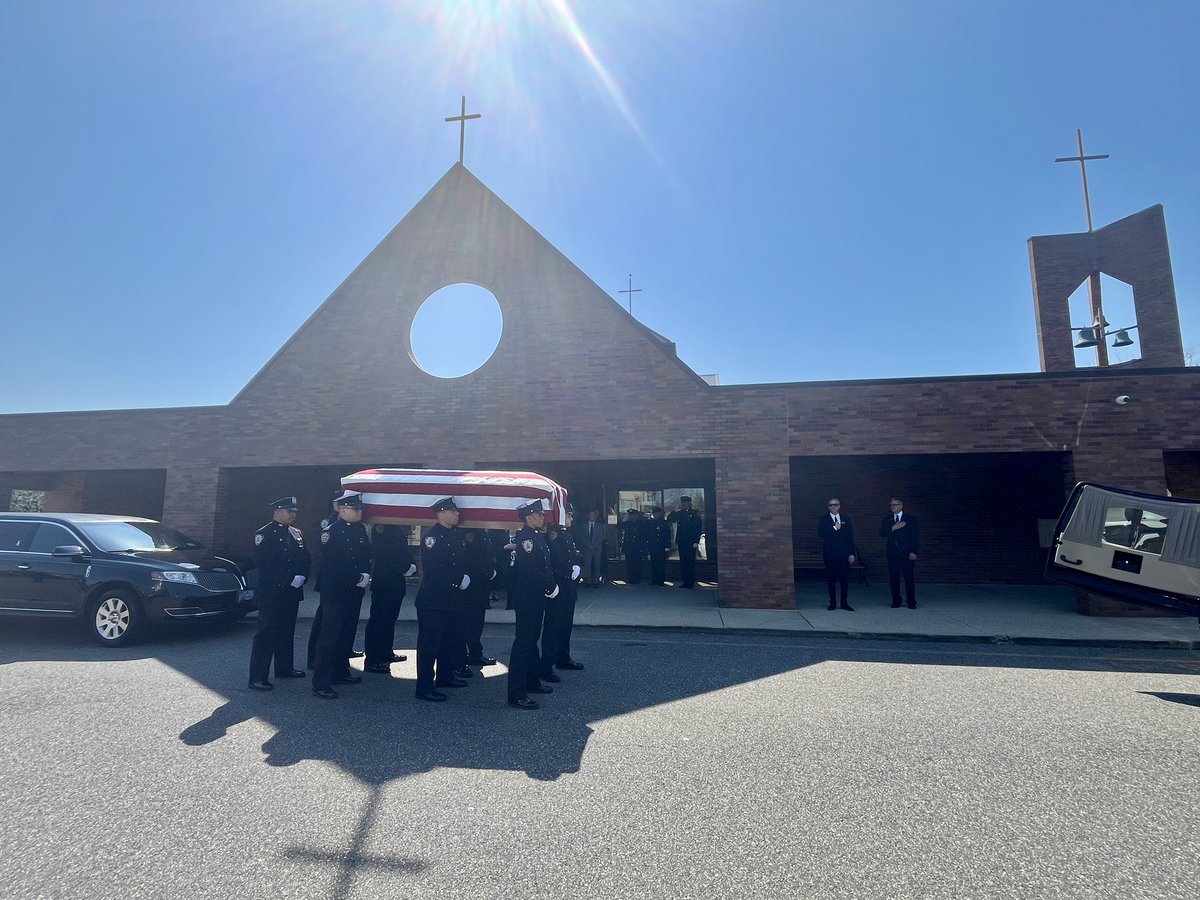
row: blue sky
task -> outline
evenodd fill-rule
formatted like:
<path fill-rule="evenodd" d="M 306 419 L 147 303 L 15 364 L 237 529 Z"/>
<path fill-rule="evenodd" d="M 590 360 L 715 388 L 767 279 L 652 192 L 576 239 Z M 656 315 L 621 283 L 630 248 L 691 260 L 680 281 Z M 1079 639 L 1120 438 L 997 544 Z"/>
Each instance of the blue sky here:
<path fill-rule="evenodd" d="M 1185 347 L 1200 351 L 1200 236 L 1198 2 L 960 2 L 583 0 L 130 2 L 11 0 L 0 7 L 0 285 L 6 339 L 0 359 L 0 412 L 223 404 L 234 395 L 457 159 L 459 96 L 484 117 L 468 126 L 466 165 L 616 300 L 633 273 L 636 317 L 676 342 L 681 358 L 697 371 L 741 383 L 1034 371 L 1038 368 L 1026 239 L 1085 229 L 1078 166 L 1051 162 L 1075 153 L 1075 128 L 1083 128 L 1086 152 L 1112 155 L 1088 168 L 1096 226 L 1162 202 L 1166 210 Z M 1108 319 L 1123 318 L 1119 289 Z"/>

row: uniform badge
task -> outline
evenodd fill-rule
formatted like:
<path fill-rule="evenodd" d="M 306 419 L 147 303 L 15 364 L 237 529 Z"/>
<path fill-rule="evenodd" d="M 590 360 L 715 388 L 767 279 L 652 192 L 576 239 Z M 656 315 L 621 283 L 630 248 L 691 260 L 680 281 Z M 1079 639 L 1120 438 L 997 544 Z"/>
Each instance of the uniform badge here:
<path fill-rule="evenodd" d="M 534 545 L 533 541 L 527 539 L 522 542 L 522 547 L 526 553 L 531 553 L 533 549 Z"/>
<path fill-rule="evenodd" d="M 321 544 L 327 544 L 330 539 L 330 532 L 327 530 L 322 532 L 320 540 Z"/>
<path fill-rule="evenodd" d="M 256 546 L 260 546 L 263 541 L 264 537 L 261 533 L 256 533 L 254 536 L 254 542 Z"/>
<path fill-rule="evenodd" d="M 436 543 L 436 538 L 433 536 L 427 536 L 424 541 L 426 548 L 432 550 Z"/>

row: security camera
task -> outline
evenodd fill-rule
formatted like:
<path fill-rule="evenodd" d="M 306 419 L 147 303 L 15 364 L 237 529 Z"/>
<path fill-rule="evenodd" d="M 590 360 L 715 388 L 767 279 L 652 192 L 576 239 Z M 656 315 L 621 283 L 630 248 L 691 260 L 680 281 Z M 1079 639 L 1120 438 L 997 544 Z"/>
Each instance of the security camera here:
<path fill-rule="evenodd" d="M 1118 405 L 1123 406 L 1129 403 L 1131 398 L 1127 395 L 1120 395 L 1115 398 L 1114 402 Z"/>

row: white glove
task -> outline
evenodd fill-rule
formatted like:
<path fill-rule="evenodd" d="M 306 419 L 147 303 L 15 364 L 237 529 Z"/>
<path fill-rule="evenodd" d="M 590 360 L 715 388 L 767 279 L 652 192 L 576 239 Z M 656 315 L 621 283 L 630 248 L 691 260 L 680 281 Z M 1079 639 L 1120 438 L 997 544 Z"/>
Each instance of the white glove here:
<path fill-rule="evenodd" d="M 559 593 L 559 589 L 556 584 L 552 592 L 546 592 L 545 596 L 549 599 L 553 599 L 557 597 Z"/>
<path fill-rule="evenodd" d="M 409 568 L 405 573 L 405 577 L 411 576 L 415 574 L 417 570 L 417 566 L 415 564 L 411 564 Z"/>
<path fill-rule="evenodd" d="M 462 580 L 459 586 L 459 590 L 467 590 L 471 582 L 470 576 L 464 573 Z"/>
<path fill-rule="evenodd" d="M 296 575 L 292 580 L 291 585 L 292 588 L 301 588 L 304 584 L 306 580 L 305 576 Z"/>
<path fill-rule="evenodd" d="M 371 580 L 371 577 L 369 573 L 360 573 L 360 577 L 356 583 L 356 586 L 366 588 L 369 584 Z"/>
<path fill-rule="evenodd" d="M 574 581 L 579 579 L 581 572 L 581 568 L 577 565 L 573 565 L 571 572 L 571 580 Z"/>
<path fill-rule="evenodd" d="M 493 569 L 489 578 L 489 581 L 494 580 L 497 576 L 497 570 Z"/>

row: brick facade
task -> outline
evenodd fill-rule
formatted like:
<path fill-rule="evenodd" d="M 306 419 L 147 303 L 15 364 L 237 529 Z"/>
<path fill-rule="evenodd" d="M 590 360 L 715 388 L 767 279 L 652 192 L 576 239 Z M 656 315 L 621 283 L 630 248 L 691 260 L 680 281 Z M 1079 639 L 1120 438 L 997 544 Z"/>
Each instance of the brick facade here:
<path fill-rule="evenodd" d="M 706 515 L 724 606 L 791 607 L 792 566 L 819 511 L 806 508 L 827 492 L 853 496 L 856 520 L 870 531 L 890 492 L 910 494 L 910 510 L 928 521 L 929 572 L 962 579 L 970 567 L 932 562 L 952 558 L 966 506 L 978 547 L 1021 540 L 1021 558 L 985 569 L 998 580 L 1032 578 L 1036 519 L 1058 509 L 1070 480 L 1090 478 L 1152 491 L 1198 479 L 1200 440 L 1200 370 L 1147 368 L 950 378 L 712 387 L 678 360 L 670 343 L 638 323 L 464 168 L 456 164 L 344 282 L 227 407 L 0 416 L 0 491 L 58 479 L 107 511 L 122 498 L 143 508 L 160 501 L 162 518 L 216 547 L 239 547 L 265 518 L 265 502 L 287 493 L 300 495 L 307 529 L 324 515 L 339 476 L 373 464 L 467 468 L 517 463 L 557 478 L 588 503 L 623 485 L 653 483 L 713 492 Z M 436 379 L 413 362 L 408 329 L 424 298 L 450 283 L 478 283 L 495 294 L 505 317 L 496 353 L 476 372 L 458 379 Z M 996 461 L 994 471 L 1029 484 L 1007 518 L 979 515 L 980 505 L 1007 492 L 1002 480 L 987 481 L 981 453 Z M 1134 399 L 1124 407 L 1111 402 L 1121 393 Z"/>

